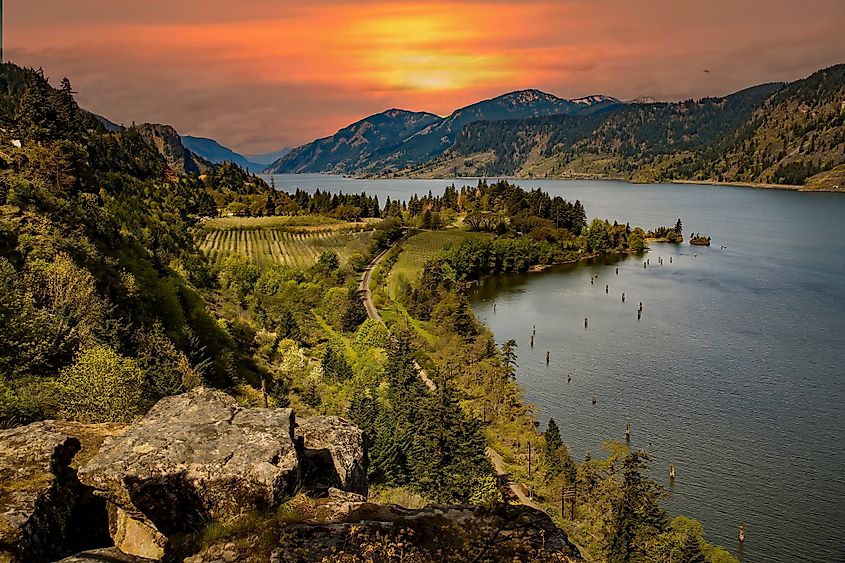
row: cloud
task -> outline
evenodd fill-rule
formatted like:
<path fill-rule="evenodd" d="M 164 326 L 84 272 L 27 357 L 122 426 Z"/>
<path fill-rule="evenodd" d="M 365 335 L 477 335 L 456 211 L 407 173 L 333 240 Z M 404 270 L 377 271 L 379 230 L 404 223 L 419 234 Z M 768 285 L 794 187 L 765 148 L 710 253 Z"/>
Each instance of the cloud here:
<path fill-rule="evenodd" d="M 173 124 L 181 133 L 208 136 L 244 152 L 264 152 L 322 137 L 361 117 L 393 106 L 445 114 L 463 105 L 515 89 L 537 87 L 562 96 L 578 96 L 600 92 L 626 99 L 648 95 L 666 100 L 724 94 L 760 82 L 796 79 L 824 66 L 845 61 L 845 48 L 840 31 L 845 25 L 845 3 L 840 0 L 712 0 L 708 2 L 685 0 L 590 0 L 410 1 L 336 0 L 304 2 L 269 0 L 226 1 L 220 0 L 148 0 L 142 2 L 30 0 L 6 6 L 7 52 L 14 62 L 43 67 L 49 76 L 70 76 L 84 106 L 120 122 L 155 121 Z"/>

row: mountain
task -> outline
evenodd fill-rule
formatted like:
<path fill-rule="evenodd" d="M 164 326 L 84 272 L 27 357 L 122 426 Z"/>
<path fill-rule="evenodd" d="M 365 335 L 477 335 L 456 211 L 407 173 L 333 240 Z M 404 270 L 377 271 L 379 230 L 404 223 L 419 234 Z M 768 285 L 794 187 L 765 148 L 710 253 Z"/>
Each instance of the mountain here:
<path fill-rule="evenodd" d="M 255 162 L 209 138 L 190 136 L 182 136 L 181 138 L 184 146 L 194 153 L 215 164 L 220 164 L 224 162 L 232 162 L 244 169 L 253 172 L 260 172 L 266 167 L 260 163 Z"/>
<path fill-rule="evenodd" d="M 451 146 L 461 129 L 467 124 L 482 120 L 490 121 L 552 115 L 589 114 L 620 105 L 620 101 L 612 97 L 598 95 L 572 100 L 563 99 L 538 90 L 520 90 L 475 103 L 457 110 L 444 119 L 428 113 L 413 114 L 402 110 L 392 110 L 366 118 L 341 130 L 333 136 L 318 140 L 293 150 L 268 169 L 273 172 L 300 172 L 383 173 L 425 162 L 440 155 Z M 422 117 L 415 121 L 413 127 L 395 128 L 387 135 L 370 135 L 364 143 L 358 142 L 354 151 L 350 146 L 353 138 L 365 128 L 377 126 L 376 120 L 383 120 L 389 113 L 394 120 L 413 115 Z"/>
<path fill-rule="evenodd" d="M 134 127 L 148 144 L 153 145 L 164 158 L 171 170 L 179 173 L 200 174 L 204 173 L 211 168 L 211 163 L 194 153 L 183 145 L 181 137 L 172 126 L 168 125 L 145 123 Z"/>
<path fill-rule="evenodd" d="M 413 112 L 397 109 L 391 109 L 384 112 L 372 115 L 354 123 L 340 130 L 333 135 L 312 142 L 294 149 L 271 165 L 267 170 L 272 173 L 327 172 L 343 173 L 359 170 L 369 162 L 374 151 L 386 146 L 395 146 L 403 140 L 434 123 L 440 122 L 441 118 L 433 114 L 422 112 Z"/>
<path fill-rule="evenodd" d="M 247 160 L 265 167 L 270 165 L 277 160 L 283 157 L 291 151 L 291 148 L 283 147 L 282 149 L 273 152 L 261 154 L 254 154 L 244 155 Z"/>
<path fill-rule="evenodd" d="M 589 114 L 621 104 L 620 100 L 606 96 L 593 96 L 576 100 L 563 99 L 538 90 L 520 90 L 491 99 L 482 101 L 457 110 L 445 119 L 430 126 L 404 141 L 401 145 L 393 147 L 385 147 L 375 153 L 369 168 L 384 172 L 424 162 L 441 154 L 452 145 L 455 139 L 465 125 L 479 121 L 496 121 L 555 115 Z"/>
<path fill-rule="evenodd" d="M 445 175 L 543 177 L 604 176 L 645 182 L 679 180 L 789 184 L 828 189 L 845 184 L 845 65 L 839 65 L 790 84 L 764 84 L 728 96 L 671 103 L 634 103 L 609 107 L 603 112 L 515 120 L 474 122 L 463 127 L 450 150 L 419 167 L 403 170 L 402 174 L 437 176 Z"/>

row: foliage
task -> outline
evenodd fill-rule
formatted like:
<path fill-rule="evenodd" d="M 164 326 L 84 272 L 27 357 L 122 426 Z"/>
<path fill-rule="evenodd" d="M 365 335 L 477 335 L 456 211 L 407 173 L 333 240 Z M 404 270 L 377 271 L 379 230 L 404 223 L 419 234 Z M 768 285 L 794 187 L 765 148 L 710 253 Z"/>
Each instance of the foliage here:
<path fill-rule="evenodd" d="M 58 413 L 61 418 L 86 422 L 99 422 L 116 421 L 127 422 L 144 413 L 148 405 L 145 400 L 143 373 L 134 360 L 120 356 L 113 350 L 104 346 L 98 346 L 81 352 L 76 358 L 74 363 L 60 372 L 56 388 Z"/>

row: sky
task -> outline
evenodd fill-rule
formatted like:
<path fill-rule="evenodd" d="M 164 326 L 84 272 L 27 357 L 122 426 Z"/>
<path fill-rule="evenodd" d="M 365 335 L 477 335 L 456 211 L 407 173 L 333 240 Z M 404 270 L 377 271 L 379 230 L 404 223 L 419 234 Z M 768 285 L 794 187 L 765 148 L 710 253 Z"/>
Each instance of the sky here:
<path fill-rule="evenodd" d="M 393 107 L 446 115 L 464 105 L 522 88 L 536 88 L 566 98 L 602 93 L 627 100 L 644 97 L 673 100 L 723 95 L 758 83 L 795 80 L 827 66 L 845 62 L 845 0 L 567 0 L 429 1 L 393 2 L 368 0 L 5 0 L 5 43 L 7 59 L 24 66 L 41 67 L 54 85 L 67 75 L 82 106 L 121 124 L 153 122 L 171 124 L 182 134 L 211 137 L 240 152 L 250 155 L 298 145 L 329 134 L 359 118 Z"/>

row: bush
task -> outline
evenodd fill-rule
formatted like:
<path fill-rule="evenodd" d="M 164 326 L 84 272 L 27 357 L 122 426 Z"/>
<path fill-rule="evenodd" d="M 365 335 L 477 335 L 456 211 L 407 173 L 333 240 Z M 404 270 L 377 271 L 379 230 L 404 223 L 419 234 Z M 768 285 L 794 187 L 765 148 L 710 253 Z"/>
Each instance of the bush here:
<path fill-rule="evenodd" d="M 73 364 L 62 371 L 59 377 L 57 392 L 59 414 L 61 418 L 91 423 L 106 422 L 129 422 L 146 411 L 147 404 L 144 399 L 144 380 L 142 371 L 134 360 L 122 356 L 107 346 L 96 346 L 78 354 Z"/>

